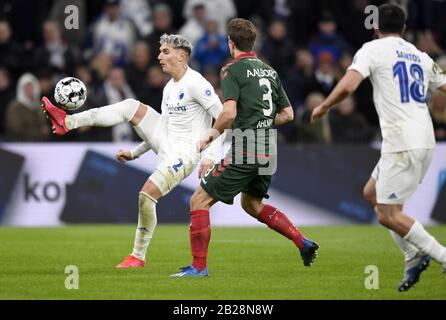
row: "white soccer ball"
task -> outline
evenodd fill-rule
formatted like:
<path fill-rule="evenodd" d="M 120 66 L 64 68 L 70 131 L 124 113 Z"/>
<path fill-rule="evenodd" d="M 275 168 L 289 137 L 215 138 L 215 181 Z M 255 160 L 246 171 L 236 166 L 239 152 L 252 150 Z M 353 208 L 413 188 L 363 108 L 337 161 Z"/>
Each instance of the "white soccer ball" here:
<path fill-rule="evenodd" d="M 84 103 L 87 97 L 87 91 L 86 87 L 82 81 L 76 78 L 72 77 L 66 77 L 58 82 L 55 87 L 54 96 L 56 103 L 62 108 L 69 111 L 73 111 L 79 109 Z"/>

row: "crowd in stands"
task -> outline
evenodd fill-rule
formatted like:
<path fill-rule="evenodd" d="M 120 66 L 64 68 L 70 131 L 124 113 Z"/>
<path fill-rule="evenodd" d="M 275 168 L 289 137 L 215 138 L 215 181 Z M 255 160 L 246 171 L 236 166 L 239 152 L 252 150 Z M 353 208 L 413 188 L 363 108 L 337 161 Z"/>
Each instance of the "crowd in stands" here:
<path fill-rule="evenodd" d="M 88 90 L 88 100 L 80 111 L 117 102 L 127 98 L 135 98 L 160 111 L 163 87 L 168 80 L 158 64 L 159 38 L 163 33 L 179 33 L 190 39 L 194 46 L 191 66 L 202 73 L 214 86 L 220 95 L 219 69 L 230 60 L 227 44 L 226 25 L 228 20 L 236 16 L 250 19 L 260 31 L 255 49 L 259 57 L 273 66 L 281 78 L 295 111 L 295 121 L 280 128 L 279 140 L 289 143 L 366 143 L 380 140 L 378 119 L 373 104 L 372 89 L 368 79 L 362 83 L 355 95 L 341 103 L 325 118 L 314 126 L 309 123 L 311 112 L 331 91 L 350 65 L 354 54 L 364 43 L 373 39 L 373 30 L 366 29 L 364 8 L 369 5 L 379 5 L 387 1 L 358 0 L 163 0 L 1 0 L 0 5 L 0 141 L 131 141 L 137 139 L 127 125 L 110 128 L 82 128 L 62 138 L 52 136 L 47 122 L 40 110 L 40 97 L 44 95 L 52 98 L 55 82 L 66 76 L 76 76 L 84 82 Z M 446 0 L 400 0 L 408 15 L 406 38 L 435 59 L 442 68 L 446 71 Z M 429 104 L 434 124 L 437 141 L 446 141 L 446 96 L 435 92 L 429 96 Z M 75 6 L 79 12 L 78 29 L 67 28 L 67 6 Z"/>

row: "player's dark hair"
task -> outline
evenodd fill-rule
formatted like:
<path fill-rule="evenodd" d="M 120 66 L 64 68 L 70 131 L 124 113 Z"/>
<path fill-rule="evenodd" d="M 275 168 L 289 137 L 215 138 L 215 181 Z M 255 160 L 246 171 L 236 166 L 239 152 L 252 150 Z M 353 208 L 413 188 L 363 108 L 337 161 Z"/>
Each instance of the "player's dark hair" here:
<path fill-rule="evenodd" d="M 394 3 L 390 3 L 379 6 L 379 22 L 378 24 L 380 32 L 385 33 L 396 33 L 403 34 L 406 18 L 406 14 L 402 8 L 398 5 Z"/>
<path fill-rule="evenodd" d="M 228 33 L 229 39 L 233 42 L 237 49 L 243 52 L 248 52 L 252 51 L 256 38 L 257 32 L 256 34 L 256 29 L 254 25 L 251 21 L 245 19 L 239 18 L 234 18 L 229 22 L 228 27 Z"/>

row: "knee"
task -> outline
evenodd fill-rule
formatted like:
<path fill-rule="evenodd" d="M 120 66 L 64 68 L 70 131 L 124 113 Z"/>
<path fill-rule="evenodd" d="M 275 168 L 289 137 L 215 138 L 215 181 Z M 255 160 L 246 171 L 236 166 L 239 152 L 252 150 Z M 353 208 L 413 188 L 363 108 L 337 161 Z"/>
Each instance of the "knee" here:
<path fill-rule="evenodd" d="M 149 179 L 148 179 L 142 188 L 140 192 L 141 195 L 141 193 L 146 195 L 152 199 L 156 202 L 162 197 L 162 194 L 159 188 Z"/>

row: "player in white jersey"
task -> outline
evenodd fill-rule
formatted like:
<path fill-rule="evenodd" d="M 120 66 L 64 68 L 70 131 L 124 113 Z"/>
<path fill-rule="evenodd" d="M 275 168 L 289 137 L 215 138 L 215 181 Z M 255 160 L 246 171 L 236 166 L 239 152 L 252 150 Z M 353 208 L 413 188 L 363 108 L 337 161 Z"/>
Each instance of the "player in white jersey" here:
<path fill-rule="evenodd" d="M 193 171 L 200 159 L 200 155 L 196 148 L 196 143 L 211 128 L 212 118 L 216 119 L 223 107 L 211 84 L 198 73 L 189 67 L 188 63 L 192 50 L 192 45 L 185 37 L 178 35 L 165 35 L 160 38 L 160 53 L 158 58 L 163 71 L 173 77 L 166 85 L 163 92 L 162 105 L 162 113 L 160 114 L 152 108 L 134 99 L 128 99 L 121 102 L 72 115 L 68 115 L 61 109 L 52 105 L 45 96 L 42 100 L 44 110 L 51 120 L 54 134 L 63 135 L 73 129 L 85 126 L 95 126 L 106 127 L 115 125 L 122 122 L 129 122 L 137 133 L 143 142 L 133 150 L 121 150 L 115 155 L 119 161 L 124 162 L 135 159 L 151 149 L 157 154 L 157 162 L 156 169 L 144 185 L 139 194 L 139 215 L 133 251 L 117 268 L 141 267 L 145 265 L 145 255 L 157 223 L 156 212 L 156 204 L 160 198 L 168 193 Z M 218 141 L 213 148 L 203 155 L 200 170 L 200 175 L 213 165 L 220 156 Z"/>
<path fill-rule="evenodd" d="M 427 54 L 420 51 L 401 37 L 405 28 L 406 15 L 400 7 L 394 4 L 387 4 L 379 7 L 379 28 L 377 32 L 379 39 L 366 43 L 356 54 L 346 74 L 325 101 L 313 111 L 312 118 L 313 123 L 327 113 L 329 109 L 354 92 L 364 78 L 369 78 L 373 86 L 374 103 L 379 117 L 383 140 L 380 159 L 364 189 L 364 197 L 375 209 L 379 223 L 391 230 L 391 234 L 405 256 L 405 267 L 404 276 L 399 286 L 399 291 L 406 291 L 418 281 L 421 273 L 428 267 L 430 258 L 440 262 L 446 272 L 446 248 L 441 245 L 425 230 L 421 224 L 403 213 L 403 204 L 413 193 L 423 178 L 430 164 L 435 149 L 435 140 L 432 122 L 426 102 L 427 89 L 434 90 L 438 89 L 446 93 L 446 74 Z"/>

